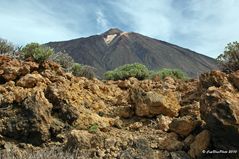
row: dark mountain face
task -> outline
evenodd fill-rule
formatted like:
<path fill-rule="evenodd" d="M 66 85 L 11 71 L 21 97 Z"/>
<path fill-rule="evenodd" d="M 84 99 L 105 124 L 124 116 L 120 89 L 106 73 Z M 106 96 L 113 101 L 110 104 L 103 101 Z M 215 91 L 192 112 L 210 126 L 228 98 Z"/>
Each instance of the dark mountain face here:
<path fill-rule="evenodd" d="M 76 62 L 96 67 L 100 75 L 106 71 L 113 69 L 121 65 L 132 63 L 141 63 L 147 66 L 151 69 L 170 68 L 177 68 L 182 70 L 186 72 L 189 76 L 194 77 L 201 73 L 217 68 L 216 61 L 215 59 L 205 56 L 184 48 L 162 41 L 147 37 L 137 33 L 131 32 L 124 32 L 118 29 L 111 29 L 106 32 L 100 35 L 96 35 L 85 38 L 73 39 L 73 40 L 58 42 L 51 42 L 44 44 L 53 48 L 57 51 L 65 51 L 74 58 Z"/>

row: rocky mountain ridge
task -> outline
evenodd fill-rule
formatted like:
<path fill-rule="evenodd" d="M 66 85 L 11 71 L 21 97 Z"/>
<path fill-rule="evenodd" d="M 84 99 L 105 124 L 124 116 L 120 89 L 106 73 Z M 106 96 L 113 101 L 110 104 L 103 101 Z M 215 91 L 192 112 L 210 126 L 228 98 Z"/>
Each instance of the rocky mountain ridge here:
<path fill-rule="evenodd" d="M 169 77 L 162 80 L 157 79 L 140 81 L 134 78 L 122 81 L 101 81 L 97 79 L 90 80 L 83 77 L 76 77 L 69 73 L 65 73 L 58 64 L 48 61 L 39 64 L 32 61 L 21 61 L 5 56 L 0 56 L 0 150 L 0 154 L 3 158 L 11 152 L 18 158 L 30 158 L 29 154 L 33 153 L 34 158 L 41 158 L 38 156 L 51 152 L 55 152 L 52 147 L 62 148 L 62 152 L 56 151 L 61 155 L 51 154 L 58 158 L 64 158 L 63 152 L 70 152 L 68 158 L 73 154 L 77 155 L 72 158 L 135 158 L 181 159 L 208 158 L 238 158 L 239 138 L 238 128 L 239 118 L 239 71 L 230 74 L 226 74 L 219 71 L 214 71 L 202 74 L 198 80 L 175 80 Z M 225 151 L 234 150 L 234 153 L 218 153 L 210 154 L 213 150 L 217 151 L 221 150 Z"/>
<path fill-rule="evenodd" d="M 141 63 L 154 70 L 162 68 L 176 68 L 180 69 L 184 71 L 191 77 L 196 77 L 200 74 L 217 68 L 217 64 L 215 59 L 206 56 L 184 48 L 162 41 L 145 36 L 137 33 L 131 32 L 124 32 L 116 28 L 113 28 L 100 35 L 95 35 L 88 37 L 59 42 L 50 42 L 44 45 L 50 46 L 56 50 L 54 51 L 65 51 L 74 58 L 76 62 L 83 64 L 89 65 L 97 68 L 99 75 L 102 75 L 106 71 L 111 70 L 117 67 L 125 64 L 136 63 Z"/>

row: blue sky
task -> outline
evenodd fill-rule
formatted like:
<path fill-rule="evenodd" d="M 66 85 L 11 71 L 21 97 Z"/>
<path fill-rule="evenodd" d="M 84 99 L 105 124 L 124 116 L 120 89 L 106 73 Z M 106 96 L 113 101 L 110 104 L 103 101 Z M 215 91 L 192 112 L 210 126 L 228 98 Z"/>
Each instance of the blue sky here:
<path fill-rule="evenodd" d="M 7 39 L 18 45 L 23 45 L 32 41 L 41 43 L 45 43 L 51 41 L 59 41 L 88 36 L 104 32 L 110 28 L 115 27 L 119 28 L 124 31 L 131 31 L 136 32 L 181 46 L 212 57 L 217 57 L 224 49 L 225 45 L 229 42 L 239 40 L 239 0 L 0 0 L 0 37 Z"/>

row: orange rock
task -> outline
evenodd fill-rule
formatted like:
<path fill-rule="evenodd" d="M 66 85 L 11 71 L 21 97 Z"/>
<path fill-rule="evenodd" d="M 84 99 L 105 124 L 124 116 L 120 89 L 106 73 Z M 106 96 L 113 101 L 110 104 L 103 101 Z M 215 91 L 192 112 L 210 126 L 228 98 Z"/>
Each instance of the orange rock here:
<path fill-rule="evenodd" d="M 176 97 L 176 95 L 172 92 L 167 92 L 163 95 L 155 92 L 149 91 L 151 92 L 144 92 L 140 91 L 142 92 L 133 92 L 133 95 L 132 93 L 131 98 L 135 105 L 135 111 L 136 115 L 141 116 L 153 116 L 161 114 L 172 117 L 177 116 L 180 108 L 179 102 Z"/>
<path fill-rule="evenodd" d="M 39 74 L 28 74 L 24 76 L 19 80 L 17 81 L 16 85 L 21 87 L 28 88 L 32 88 L 36 86 L 38 82 L 39 83 L 40 82 L 48 84 L 51 82 L 49 80 L 45 79 Z"/>
<path fill-rule="evenodd" d="M 208 145 L 209 147 L 210 139 L 210 134 L 208 130 L 204 130 L 198 134 L 195 138 L 195 139 L 191 145 L 190 146 L 189 154 L 192 158 L 196 158 L 200 156 L 201 154 L 202 156 L 203 151 L 207 151 Z"/>
<path fill-rule="evenodd" d="M 202 123 L 198 120 L 196 120 L 190 116 L 185 116 L 178 118 L 174 118 L 170 124 L 169 127 L 171 131 L 173 131 L 182 136 L 186 136 L 190 134 L 196 127 L 197 126 L 201 124 Z"/>

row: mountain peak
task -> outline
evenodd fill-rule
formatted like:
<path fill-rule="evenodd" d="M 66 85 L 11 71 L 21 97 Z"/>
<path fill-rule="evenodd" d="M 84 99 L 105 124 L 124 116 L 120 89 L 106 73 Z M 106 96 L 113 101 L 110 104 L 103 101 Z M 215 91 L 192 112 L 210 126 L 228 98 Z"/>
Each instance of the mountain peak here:
<path fill-rule="evenodd" d="M 108 35 L 110 35 L 117 34 L 117 35 L 122 33 L 124 32 L 117 28 L 112 28 L 102 34 L 103 36 Z"/>
<path fill-rule="evenodd" d="M 108 46 L 114 39 L 118 37 L 122 34 L 124 33 L 124 32 L 117 28 L 112 28 L 102 34 L 103 38 L 103 39 Z"/>
<path fill-rule="evenodd" d="M 75 60 L 77 62 L 89 65 L 95 67 L 99 70 L 99 74 L 97 74 L 102 76 L 105 71 L 111 70 L 121 65 L 133 63 L 137 62 L 145 65 L 151 69 L 168 68 L 176 68 L 181 69 L 187 73 L 191 77 L 197 77 L 198 74 L 214 69 L 217 69 L 217 65 L 216 60 L 196 53 L 190 50 L 162 41 L 145 36 L 137 33 L 120 31 L 122 30 L 115 28 L 113 28 L 97 36 L 78 39 L 77 41 L 71 40 L 73 41 L 57 42 L 48 44 L 47 46 L 51 47 L 58 51 L 66 50 Z"/>

